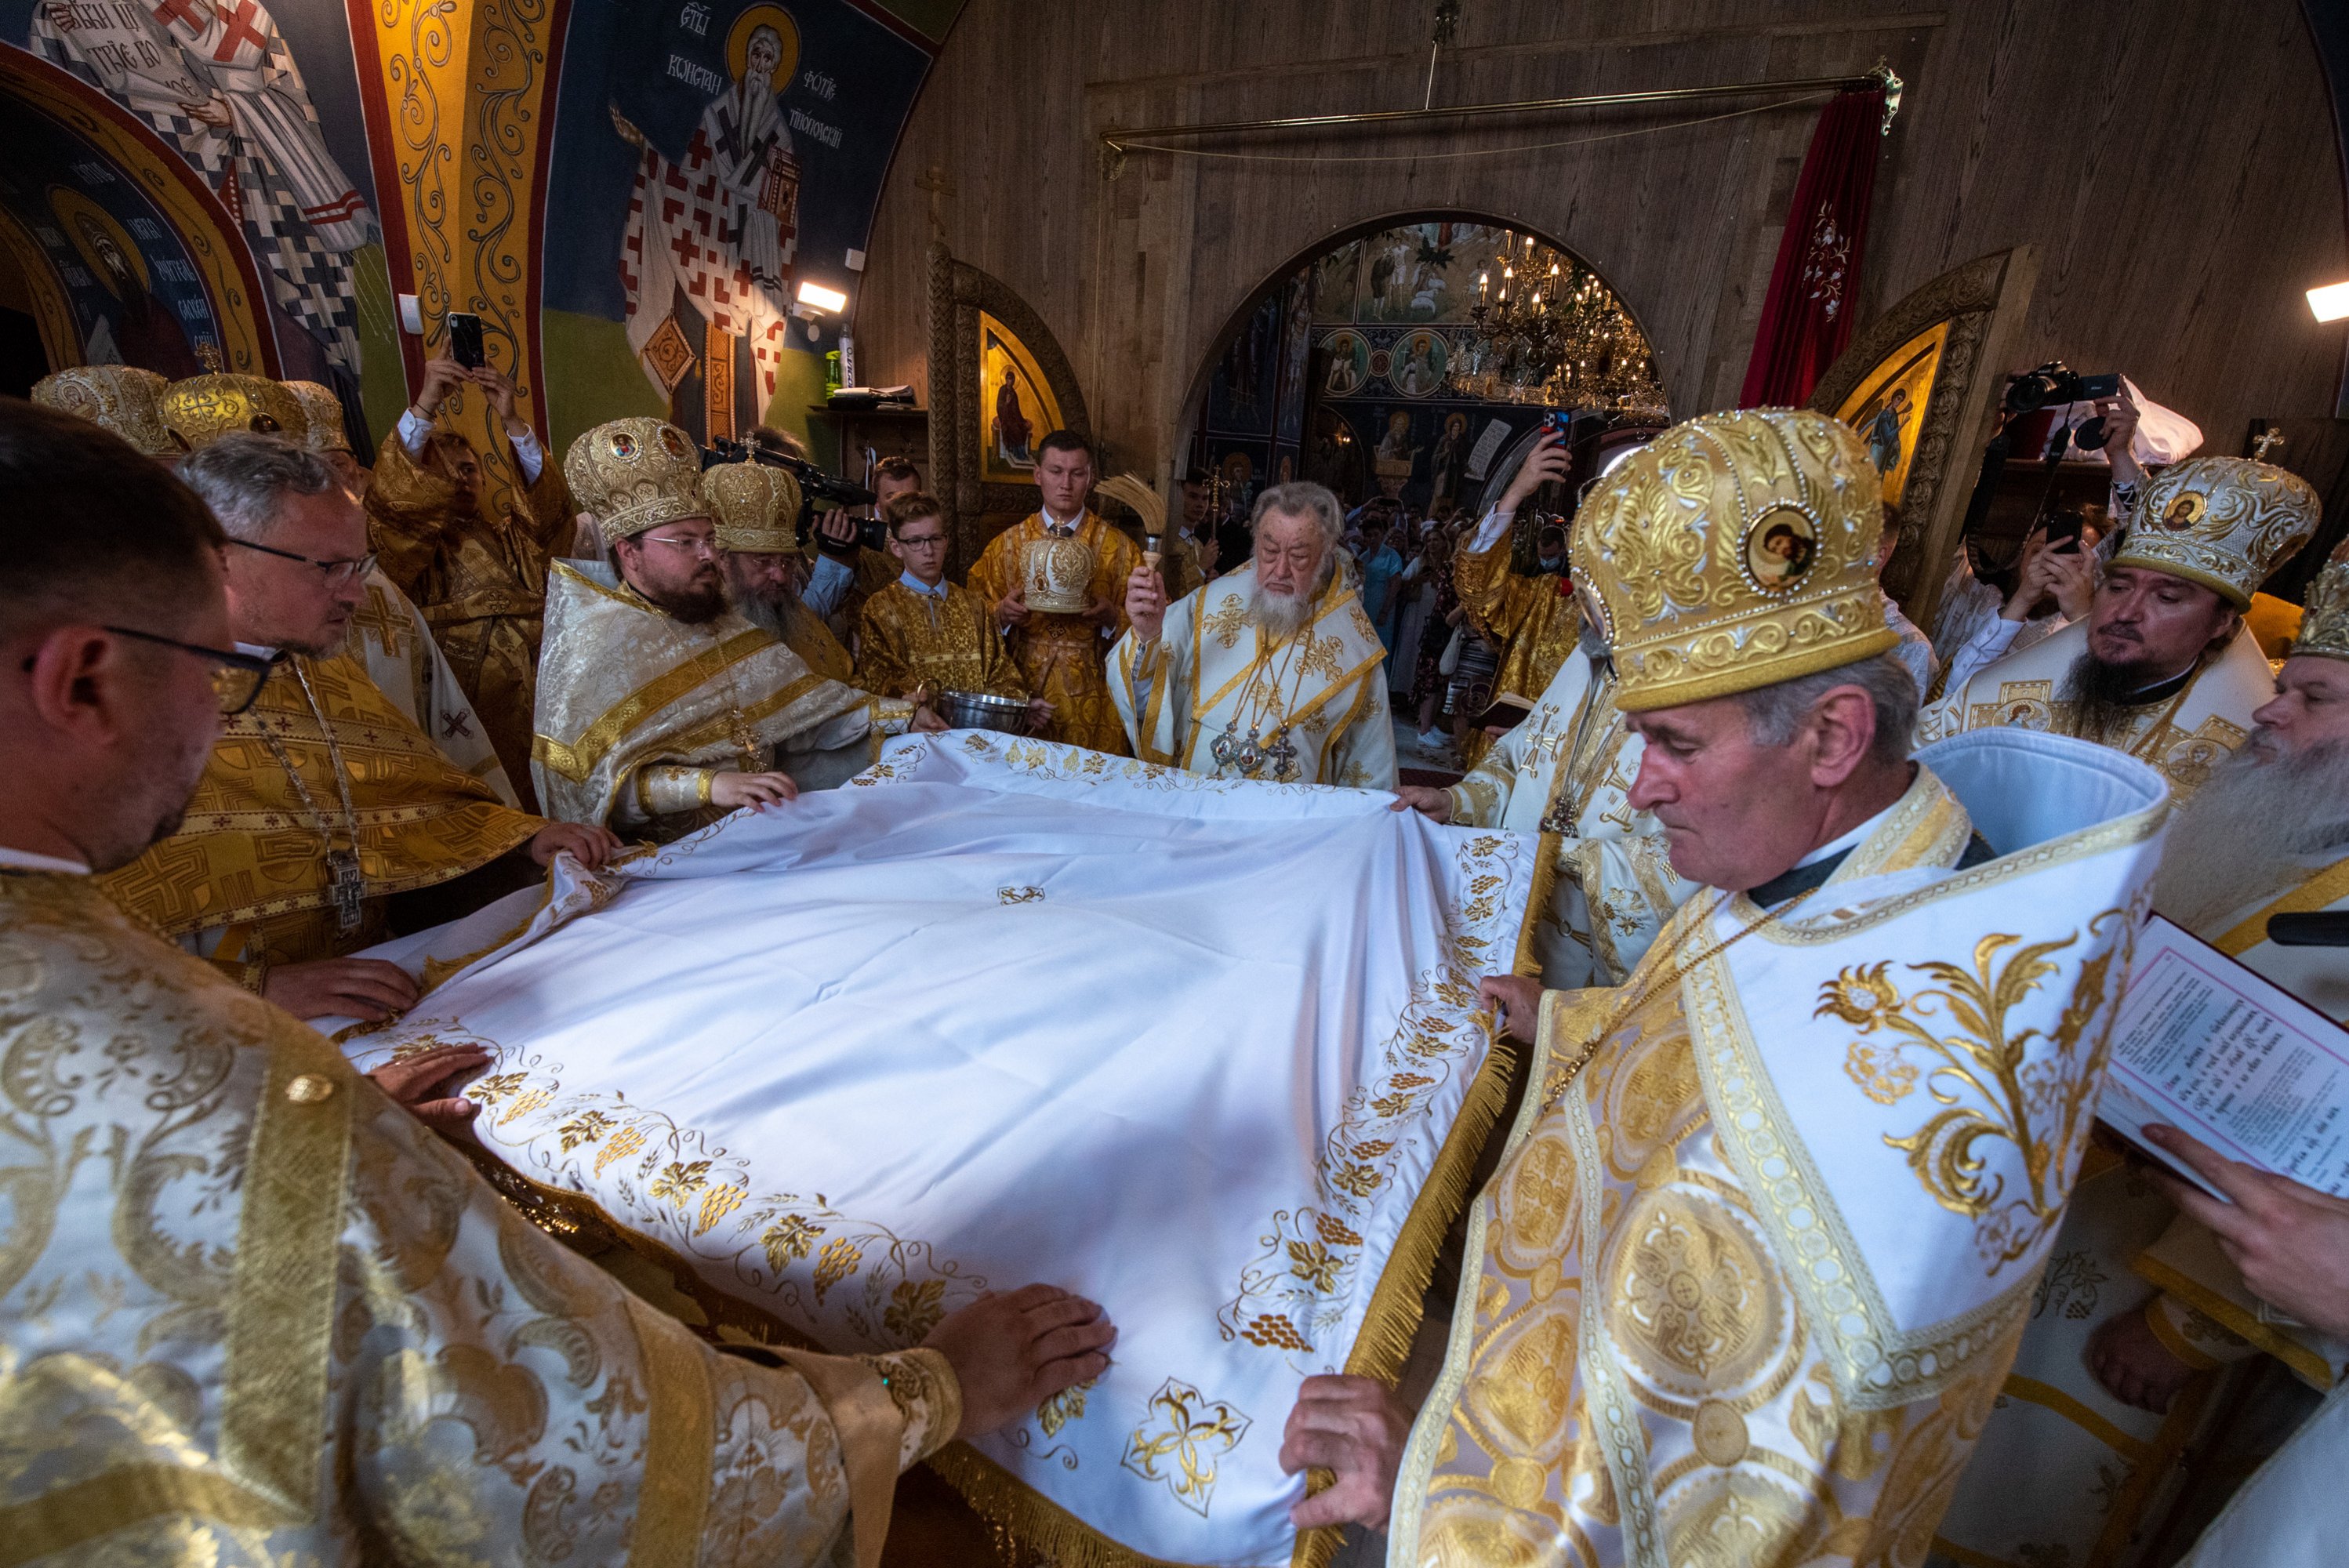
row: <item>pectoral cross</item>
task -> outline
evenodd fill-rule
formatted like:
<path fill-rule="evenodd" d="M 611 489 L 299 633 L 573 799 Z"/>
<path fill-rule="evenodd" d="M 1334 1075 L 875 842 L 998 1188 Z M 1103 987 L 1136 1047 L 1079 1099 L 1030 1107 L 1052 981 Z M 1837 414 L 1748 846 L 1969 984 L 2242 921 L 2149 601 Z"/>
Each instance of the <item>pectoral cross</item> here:
<path fill-rule="evenodd" d="M 336 850 L 328 852 L 329 892 L 339 934 L 347 937 L 355 934 L 360 928 L 365 880 L 356 851 Z"/>
<path fill-rule="evenodd" d="M 2267 424 L 2253 438 L 2251 455 L 2253 460 L 2266 462 L 2272 449 L 2283 446 L 2286 439 L 2280 427 L 2273 424 Z"/>
<path fill-rule="evenodd" d="M 746 771 L 755 772 L 763 770 L 762 748 L 741 710 L 737 707 L 730 711 L 730 738 L 740 753 Z"/>

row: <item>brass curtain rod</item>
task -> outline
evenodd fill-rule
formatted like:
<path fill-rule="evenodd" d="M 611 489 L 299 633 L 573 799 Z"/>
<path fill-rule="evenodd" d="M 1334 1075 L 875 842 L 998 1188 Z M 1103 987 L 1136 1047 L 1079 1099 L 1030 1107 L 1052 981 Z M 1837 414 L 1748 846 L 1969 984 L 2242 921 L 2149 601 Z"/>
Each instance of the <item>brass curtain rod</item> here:
<path fill-rule="evenodd" d="M 1133 141 L 1150 138 L 1216 136 L 1244 132 L 1308 129 L 1557 110 L 1607 106 L 1670 102 L 1775 92 L 1794 92 L 1882 87 L 1887 91 L 1884 127 L 1887 133 L 1899 108 L 1903 83 L 1881 62 L 1872 71 L 1859 75 L 1667 88 L 1493 104 L 1308 116 L 1251 120 L 1106 129 L 1098 138 L 1108 150 L 1123 155 Z"/>

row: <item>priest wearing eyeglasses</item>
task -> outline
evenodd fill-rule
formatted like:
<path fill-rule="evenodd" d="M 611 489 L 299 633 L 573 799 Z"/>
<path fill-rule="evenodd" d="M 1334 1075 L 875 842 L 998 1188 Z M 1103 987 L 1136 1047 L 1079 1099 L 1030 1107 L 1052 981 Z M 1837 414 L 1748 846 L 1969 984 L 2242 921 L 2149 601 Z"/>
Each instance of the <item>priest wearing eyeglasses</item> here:
<path fill-rule="evenodd" d="M 577 438 L 564 459 L 569 485 L 610 545 L 607 562 L 558 562 L 551 576 L 532 759 L 539 799 L 555 816 L 667 843 L 741 808 L 764 810 L 793 799 L 800 788 L 838 784 L 875 759 L 881 739 L 911 729 L 944 728 L 926 707 L 877 696 L 817 673 L 783 641 L 729 604 L 712 503 L 703 490 L 698 450 L 681 429 L 653 417 L 612 420 Z"/>
<path fill-rule="evenodd" d="M 295 1016 L 380 1017 L 414 1002 L 415 984 L 394 965 L 349 956 L 393 934 L 392 897 L 438 888 L 449 894 L 413 923 L 452 916 L 536 873 L 526 864 L 501 868 L 471 896 L 447 886 L 520 851 L 542 867 L 565 849 L 589 866 L 601 865 L 619 842 L 605 830 L 546 821 L 506 806 L 486 783 L 457 769 L 370 679 L 363 664 L 346 651 L 346 633 L 367 592 L 366 515 L 322 459 L 279 437 L 226 435 L 182 461 L 179 475 L 208 505 L 225 530 L 224 578 L 235 650 L 192 649 L 213 663 L 215 688 L 227 718 L 179 830 L 103 880 L 109 895 L 171 937 Z"/>

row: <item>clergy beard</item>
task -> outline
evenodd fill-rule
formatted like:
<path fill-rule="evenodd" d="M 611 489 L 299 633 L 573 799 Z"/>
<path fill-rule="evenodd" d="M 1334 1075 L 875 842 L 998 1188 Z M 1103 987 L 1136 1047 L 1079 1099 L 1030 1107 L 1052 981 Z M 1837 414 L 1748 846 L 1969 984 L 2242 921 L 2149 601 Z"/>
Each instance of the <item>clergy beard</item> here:
<path fill-rule="evenodd" d="M 1581 652 L 1596 669 L 1603 669 L 1611 665 L 1611 648 L 1603 635 L 1586 620 L 1579 622 L 1578 629 L 1578 644 Z"/>
<path fill-rule="evenodd" d="M 2275 748 L 2264 730 L 2255 730 L 2251 741 L 2219 763 L 2199 792 L 2178 812 L 2168 834 L 2156 880 L 2155 906 L 2163 915 L 2208 938 L 2215 923 L 2292 884 L 2307 870 L 2299 857 L 2349 845 L 2349 742 L 2326 742 L 2287 752 Z"/>
<path fill-rule="evenodd" d="M 723 583 L 713 583 L 705 587 L 656 590 L 641 587 L 637 590 L 645 598 L 677 620 L 687 624 L 704 624 L 715 619 L 729 606 Z"/>
<path fill-rule="evenodd" d="M 2076 738 L 2105 745 L 2123 729 L 2138 704 L 2131 700 L 2136 693 L 2161 682 L 2140 664 L 2112 664 L 2085 650 L 2074 660 L 2059 692 L 2059 700 L 2072 707 L 2066 732 Z"/>
<path fill-rule="evenodd" d="M 1318 593 L 1299 595 L 1278 593 L 1251 583 L 1245 606 L 1246 623 L 1261 630 L 1275 643 L 1291 638 L 1308 624 Z"/>
<path fill-rule="evenodd" d="M 738 590 L 732 596 L 733 607 L 755 626 L 780 639 L 783 636 L 784 620 L 780 604 L 755 593 Z"/>

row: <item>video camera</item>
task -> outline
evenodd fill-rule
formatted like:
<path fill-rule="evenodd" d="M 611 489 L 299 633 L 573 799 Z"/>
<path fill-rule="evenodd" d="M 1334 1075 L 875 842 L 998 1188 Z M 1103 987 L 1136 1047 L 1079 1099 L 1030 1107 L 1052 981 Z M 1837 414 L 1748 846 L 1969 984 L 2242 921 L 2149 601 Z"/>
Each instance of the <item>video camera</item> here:
<path fill-rule="evenodd" d="M 878 500 L 874 492 L 835 477 L 812 463 L 753 441 L 718 439 L 701 451 L 702 469 L 747 460 L 786 469 L 799 481 L 802 500 L 794 531 L 802 543 L 811 535 L 821 501 L 823 510 L 867 506 Z M 856 546 L 877 551 L 886 548 L 888 536 L 885 523 L 876 517 L 853 518 L 857 525 Z M 851 553 L 851 546 L 837 546 L 819 535 L 819 549 L 835 555 Z"/>
<path fill-rule="evenodd" d="M 2049 362 L 2033 370 L 2012 377 L 2004 396 L 2004 407 L 2010 416 L 2034 412 L 2052 405 L 2089 402 L 2117 397 L 2121 391 L 2121 378 L 2117 373 L 2082 377 L 2060 362 Z M 2104 425 L 2100 418 L 2085 423 L 2072 437 L 2072 442 L 2085 451 L 2103 447 Z"/>

